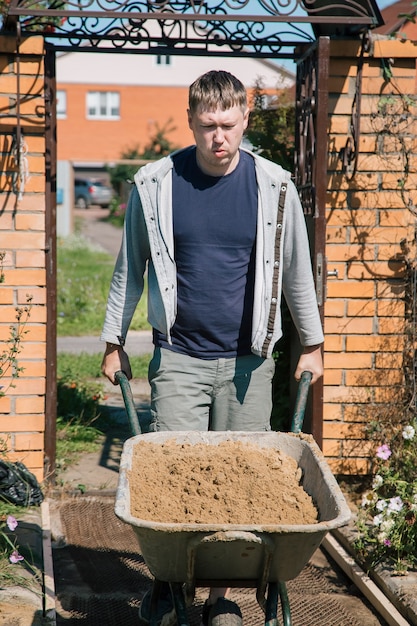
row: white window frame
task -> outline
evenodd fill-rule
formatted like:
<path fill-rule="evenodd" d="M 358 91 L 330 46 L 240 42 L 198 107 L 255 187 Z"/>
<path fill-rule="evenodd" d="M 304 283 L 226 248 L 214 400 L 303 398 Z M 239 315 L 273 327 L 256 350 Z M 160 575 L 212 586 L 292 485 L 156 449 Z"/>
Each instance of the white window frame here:
<path fill-rule="evenodd" d="M 88 91 L 86 98 L 86 118 L 92 120 L 120 120 L 120 93 L 116 91 L 103 91 L 95 90 L 93 91 Z"/>
<path fill-rule="evenodd" d="M 66 90 L 57 89 L 56 94 L 56 113 L 58 119 L 66 119 L 67 115 L 67 94 Z"/>

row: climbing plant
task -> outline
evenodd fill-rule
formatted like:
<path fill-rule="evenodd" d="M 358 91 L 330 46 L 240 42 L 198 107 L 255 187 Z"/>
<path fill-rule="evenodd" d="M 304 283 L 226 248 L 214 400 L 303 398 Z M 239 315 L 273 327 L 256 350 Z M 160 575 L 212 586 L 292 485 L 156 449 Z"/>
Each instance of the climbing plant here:
<path fill-rule="evenodd" d="M 20 307 L 16 307 L 15 321 L 9 326 L 9 336 L 0 349 L 0 384 L 3 378 L 8 381 L 6 385 L 0 385 L 0 397 L 4 396 L 8 389 L 13 386 L 13 381 L 18 378 L 23 369 L 18 362 L 18 356 L 22 349 L 21 342 L 23 337 L 27 331 L 25 327 L 29 318 L 32 304 L 32 296 L 27 296 L 25 305 Z M 5 282 L 4 263 L 5 253 L 0 251 L 0 283 Z"/>
<path fill-rule="evenodd" d="M 416 448 L 417 434 L 417 364 L 415 347 L 417 339 L 417 291 L 416 224 L 417 211 L 415 191 L 415 166 L 413 162 L 413 148 L 417 131 L 416 98 L 402 93 L 394 78 L 390 60 L 383 60 L 381 69 L 385 84 L 377 103 L 376 109 L 370 116 L 370 124 L 376 139 L 376 152 L 385 164 L 385 171 L 392 172 L 390 179 L 381 190 L 389 189 L 391 193 L 397 193 L 405 210 L 411 214 L 409 237 L 400 241 L 400 250 L 395 259 L 402 262 L 404 269 L 402 281 L 398 286 L 404 293 L 405 315 L 402 342 L 403 369 L 396 372 L 399 377 L 394 387 L 386 387 L 386 401 L 378 407 L 377 416 L 374 407 L 369 407 L 373 413 L 367 421 L 367 436 L 376 449 L 372 462 L 372 480 L 370 488 L 363 496 L 356 522 L 358 533 L 356 544 L 358 554 L 369 568 L 374 567 L 379 563 L 389 563 L 399 575 L 417 566 L 417 453 Z M 382 375 L 388 377 L 388 367 Z"/>

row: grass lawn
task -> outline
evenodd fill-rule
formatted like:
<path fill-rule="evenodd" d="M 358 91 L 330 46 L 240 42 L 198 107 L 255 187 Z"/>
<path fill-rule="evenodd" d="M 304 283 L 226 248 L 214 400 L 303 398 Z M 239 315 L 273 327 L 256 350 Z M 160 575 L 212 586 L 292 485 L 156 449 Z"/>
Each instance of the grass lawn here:
<path fill-rule="evenodd" d="M 80 354 L 64 353 L 59 353 L 57 360 L 57 373 L 58 377 L 64 377 L 69 376 L 80 380 L 93 379 L 98 379 L 102 377 L 101 369 L 102 354 L 89 354 L 84 352 Z M 152 355 L 141 355 L 139 356 L 129 356 L 133 377 L 136 379 L 143 378 L 147 378 L 148 368 L 148 364 Z"/>
<path fill-rule="evenodd" d="M 108 292 L 114 265 L 113 257 L 92 246 L 85 238 L 79 235 L 74 235 L 58 241 L 57 252 L 57 332 L 59 336 L 74 336 L 91 335 L 96 336 L 100 334 L 104 318 Z M 150 329 L 147 319 L 147 299 L 145 286 L 145 290 L 133 318 L 130 328 L 134 330 Z"/>

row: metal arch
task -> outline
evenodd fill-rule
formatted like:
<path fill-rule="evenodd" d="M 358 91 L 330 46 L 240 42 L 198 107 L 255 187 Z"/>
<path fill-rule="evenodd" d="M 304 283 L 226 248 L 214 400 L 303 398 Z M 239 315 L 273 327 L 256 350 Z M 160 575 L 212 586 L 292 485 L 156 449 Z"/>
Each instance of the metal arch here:
<path fill-rule="evenodd" d="M 13 30 L 16 22 L 20 22 L 22 36 L 44 33 L 53 44 L 56 50 L 72 50 L 81 47 L 85 50 L 117 51 L 127 47 L 130 53 L 163 53 L 220 56 L 245 56 L 294 58 L 296 45 L 313 41 L 321 29 L 333 29 L 335 33 L 342 29 L 366 30 L 382 23 L 375 0 L 338 0 L 207 0 L 10 0 L 2 31 Z M 313 25 L 314 35 L 309 34 L 301 27 L 306 24 Z"/>

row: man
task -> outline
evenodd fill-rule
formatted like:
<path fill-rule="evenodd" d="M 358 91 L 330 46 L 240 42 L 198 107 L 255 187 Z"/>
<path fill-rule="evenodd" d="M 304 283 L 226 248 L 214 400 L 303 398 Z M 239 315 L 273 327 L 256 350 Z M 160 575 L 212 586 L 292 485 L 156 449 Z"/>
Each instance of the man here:
<path fill-rule="evenodd" d="M 323 373 L 321 350 L 323 338 L 314 289 L 305 223 L 297 192 L 288 173 L 279 166 L 239 147 L 250 116 L 245 88 L 237 78 L 224 71 L 211 71 L 198 78 L 189 88 L 188 122 L 196 144 L 142 168 L 136 175 L 126 214 L 123 241 L 112 279 L 102 336 L 107 345 L 101 370 L 113 383 L 115 372 L 121 369 L 131 378 L 129 359 L 123 348 L 130 321 L 144 288 L 144 272 L 148 270 L 148 319 L 153 328 L 154 352 L 150 367 L 152 430 L 269 430 L 272 404 L 273 347 L 282 334 L 280 304 L 283 292 L 304 348 L 295 371 L 295 378 L 299 379 L 303 371 L 311 371 L 313 384 Z M 239 607 L 227 599 L 227 589 L 212 589 L 203 613 L 203 623 L 223 623 L 224 612 L 230 616 L 228 626 L 241 624 Z M 140 611 L 142 621 L 147 622 L 149 600 Z"/>

